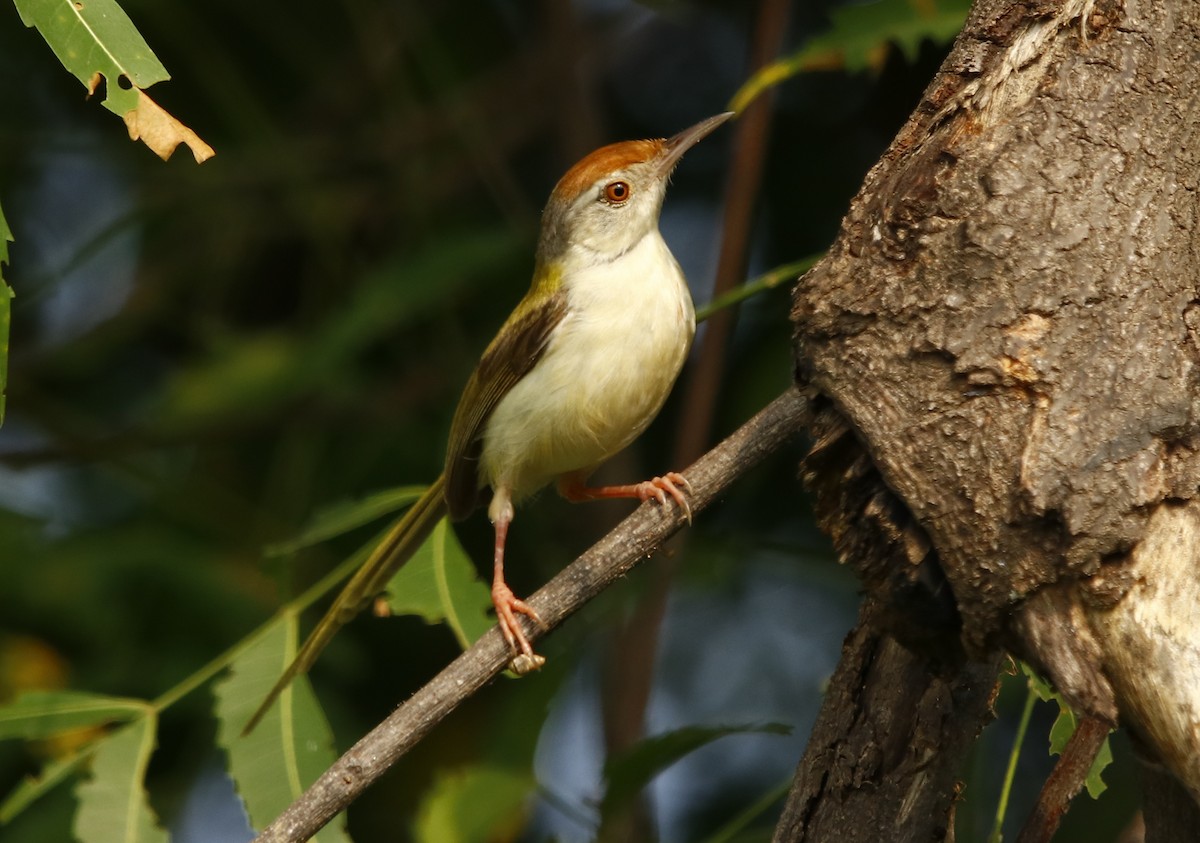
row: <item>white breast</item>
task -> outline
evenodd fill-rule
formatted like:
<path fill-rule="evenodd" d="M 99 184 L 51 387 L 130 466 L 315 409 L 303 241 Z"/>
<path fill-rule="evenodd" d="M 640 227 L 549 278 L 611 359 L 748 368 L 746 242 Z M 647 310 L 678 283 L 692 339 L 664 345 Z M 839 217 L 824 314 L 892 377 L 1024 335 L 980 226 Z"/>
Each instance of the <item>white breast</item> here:
<path fill-rule="evenodd" d="M 593 468 L 636 439 L 660 410 L 686 358 L 694 333 L 694 311 L 683 274 L 656 229 L 617 260 L 573 272 L 568 287 L 568 314 L 556 329 L 542 359 L 498 404 L 484 430 L 480 480 L 495 488 L 505 486 L 516 500 L 535 491 L 563 474 Z"/>

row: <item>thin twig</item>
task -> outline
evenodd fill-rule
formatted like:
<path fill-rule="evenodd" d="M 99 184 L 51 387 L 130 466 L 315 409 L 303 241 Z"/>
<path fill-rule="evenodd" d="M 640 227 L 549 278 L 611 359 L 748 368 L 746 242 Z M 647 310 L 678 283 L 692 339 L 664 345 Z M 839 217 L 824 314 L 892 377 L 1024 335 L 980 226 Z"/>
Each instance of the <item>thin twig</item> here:
<path fill-rule="evenodd" d="M 1050 843 L 1070 802 L 1083 788 L 1098 752 L 1112 728 L 1112 724 L 1100 718 L 1086 717 L 1081 720 L 1065 746 L 1055 767 L 1043 786 L 1036 806 L 1019 834 L 1016 843 Z"/>
<path fill-rule="evenodd" d="M 309 839 L 460 704 L 493 679 L 507 664 L 511 656 L 497 628 L 492 629 L 343 755 L 285 811 L 255 838 L 255 843 L 298 843 Z M 545 622 L 545 629 L 525 628 L 531 642 L 538 639 L 643 560 L 684 524 L 683 513 L 647 502 L 531 597 L 528 601 Z M 684 472 L 691 487 L 690 498 L 693 514 L 703 510 L 737 478 L 778 448 L 809 419 L 808 401 L 798 393 L 790 389 Z"/>

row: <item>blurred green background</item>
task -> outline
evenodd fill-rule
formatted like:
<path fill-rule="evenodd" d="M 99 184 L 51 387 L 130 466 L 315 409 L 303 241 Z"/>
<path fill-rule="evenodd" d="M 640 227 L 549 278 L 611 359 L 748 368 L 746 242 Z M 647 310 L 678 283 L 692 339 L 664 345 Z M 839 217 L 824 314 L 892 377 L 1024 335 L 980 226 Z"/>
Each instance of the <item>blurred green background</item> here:
<path fill-rule="evenodd" d="M 123 6 L 174 78 L 149 93 L 218 151 L 201 167 L 182 149 L 166 164 L 126 137 L 123 125 L 84 92 L 10 6 L 0 17 L 0 199 L 15 236 L 8 275 L 15 290 L 8 415 L 0 436 L 0 702 L 25 688 L 64 688 L 155 698 L 253 630 L 280 605 L 367 540 L 373 526 L 292 558 L 265 559 L 263 546 L 295 534 L 316 509 L 387 487 L 430 482 L 440 470 L 450 413 L 476 358 L 528 283 L 540 208 L 558 176 L 582 154 L 614 139 L 666 136 L 722 109 L 745 78 L 759 3 L 487 0 L 254 3 L 127 0 Z M 437 818 L 457 775 L 486 763 L 532 764 L 539 791 L 479 840 L 590 840 L 596 832 L 607 733 L 626 731 L 642 722 L 635 686 L 648 675 L 644 730 L 653 734 L 691 725 L 788 723 L 793 733 L 724 736 L 673 766 L 653 785 L 648 827 L 664 841 L 704 840 L 766 796 L 763 809 L 727 839 L 766 840 L 778 806 L 768 795 L 789 779 L 857 605 L 856 587 L 814 528 L 795 475 L 802 441 L 738 484 L 673 550 L 675 574 L 660 634 L 614 640 L 615 633 L 662 584 L 660 555 L 543 643 L 549 669 L 522 682 L 499 681 L 453 716 L 350 810 L 355 841 L 450 840 Z M 882 48 L 875 72 L 808 72 L 777 90 L 747 276 L 824 249 L 859 182 L 916 102 L 947 47 L 926 41 L 915 60 Z M 413 618 L 361 618 L 341 633 L 311 674 L 342 750 L 457 654 L 452 635 Z M 165 711 L 147 781 L 153 806 L 179 842 L 249 839 L 215 736 L 207 685 Z M 728 349 L 710 443 L 733 429 L 789 384 L 788 292 L 781 287 L 744 305 Z M 713 282 L 733 132 L 726 128 L 690 152 L 674 177 L 661 224 L 702 305 Z M 630 510 L 621 502 L 573 508 L 549 492 L 519 511 L 510 540 L 510 583 L 529 594 Z M 1012 732 L 1003 719 L 985 735 L 960 807 L 960 840 L 986 837 Z M 1114 840 L 1135 809 L 1127 751 L 1121 747 L 1112 791 L 1073 810 L 1061 840 Z M 601 476 L 625 482 L 665 470 L 684 418 L 676 396 L 650 431 Z M 71 788 L 62 786 L 0 830 L 4 842 L 70 840 Z M 1009 827 L 1016 829 L 1045 770 L 1046 710 L 1031 730 Z M 0 793 L 63 747 L 0 744 Z M 789 50 L 828 27 L 831 2 L 795 2 L 783 42 Z M 487 561 L 491 530 L 482 514 L 459 526 L 460 539 L 477 562 Z M 999 706 L 1019 709 L 1024 693 L 1017 682 Z"/>

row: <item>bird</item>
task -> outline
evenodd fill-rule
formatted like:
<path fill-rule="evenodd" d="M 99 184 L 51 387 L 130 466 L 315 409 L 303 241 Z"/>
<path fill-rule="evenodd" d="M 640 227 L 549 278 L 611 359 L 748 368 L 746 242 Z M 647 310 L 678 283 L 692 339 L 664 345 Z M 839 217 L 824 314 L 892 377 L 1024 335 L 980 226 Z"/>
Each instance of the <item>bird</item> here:
<path fill-rule="evenodd" d="M 631 443 L 658 414 L 687 358 L 695 332 L 694 307 L 684 274 L 659 231 L 659 219 L 669 178 L 684 153 L 734 115 L 728 111 L 706 119 L 667 139 L 633 140 L 604 145 L 578 161 L 558 180 L 543 210 L 531 286 L 489 344 L 464 389 L 451 423 L 444 472 L 386 533 L 319 622 L 242 732 L 248 734 L 294 677 L 307 671 L 336 631 L 382 592 L 395 571 L 418 549 L 443 515 L 457 521 L 469 516 L 490 495 L 486 511 L 494 529 L 492 601 L 500 629 L 512 654 L 510 669 L 521 675 L 543 666 L 545 658 L 535 653 L 517 616 L 542 624 L 535 610 L 511 591 L 504 578 L 504 547 L 517 504 L 553 482 L 569 502 L 622 497 L 676 504 L 690 522 L 687 481 L 675 471 L 627 485 L 588 487 L 586 478 L 601 464 Z"/>

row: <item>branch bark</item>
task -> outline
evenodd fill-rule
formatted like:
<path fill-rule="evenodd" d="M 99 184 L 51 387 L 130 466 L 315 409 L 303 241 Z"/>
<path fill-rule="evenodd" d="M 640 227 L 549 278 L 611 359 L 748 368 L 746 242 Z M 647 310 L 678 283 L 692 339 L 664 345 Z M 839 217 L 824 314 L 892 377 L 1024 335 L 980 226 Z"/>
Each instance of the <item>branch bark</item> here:
<path fill-rule="evenodd" d="M 461 703 L 497 676 L 506 666 L 511 655 L 497 628 L 493 628 L 343 755 L 286 810 L 255 838 L 256 843 L 292 843 L 307 840 L 344 808 Z M 675 509 L 665 510 L 655 504 L 644 504 L 527 600 L 546 623 L 546 629 L 525 628 L 531 641 L 535 641 L 654 552 L 659 545 L 683 526 L 683 516 Z M 803 426 L 808 418 L 808 401 L 799 393 L 790 389 L 684 472 L 691 486 L 690 500 L 694 514 L 703 510 L 736 479 L 774 451 Z"/>
<path fill-rule="evenodd" d="M 1070 802 L 1084 787 L 1091 767 L 1110 731 L 1109 724 L 1104 721 L 1089 718 L 1080 721 L 1074 733 L 1063 749 L 1060 759 L 1041 790 L 1037 804 L 1022 829 L 1015 843 L 1050 843 Z"/>

